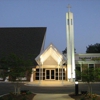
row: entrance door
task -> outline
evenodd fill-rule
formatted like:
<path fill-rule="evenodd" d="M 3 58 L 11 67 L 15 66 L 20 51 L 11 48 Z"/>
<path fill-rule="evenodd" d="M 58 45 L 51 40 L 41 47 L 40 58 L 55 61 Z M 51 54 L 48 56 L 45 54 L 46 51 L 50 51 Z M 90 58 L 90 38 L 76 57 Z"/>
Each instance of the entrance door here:
<path fill-rule="evenodd" d="M 54 80 L 55 78 L 55 73 L 54 69 L 48 69 L 47 68 L 46 73 L 45 79 Z"/>

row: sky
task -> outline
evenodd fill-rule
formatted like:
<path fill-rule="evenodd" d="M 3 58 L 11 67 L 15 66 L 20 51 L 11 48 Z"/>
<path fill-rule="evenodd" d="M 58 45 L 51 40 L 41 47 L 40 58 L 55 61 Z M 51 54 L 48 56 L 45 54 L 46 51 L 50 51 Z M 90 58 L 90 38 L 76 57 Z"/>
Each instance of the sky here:
<path fill-rule="evenodd" d="M 74 17 L 74 37 L 76 53 L 85 53 L 86 51 L 86 47 L 89 45 L 97 43 L 100 43 L 100 0 L 0 0 L 0 27 L 47 27 L 45 44 L 45 48 L 47 48 L 51 42 L 58 50 L 62 52 L 66 47 L 67 46 L 66 33 L 66 13 L 68 12 L 68 8 L 67 7 L 69 3 L 71 7 L 71 10 L 69 10 L 73 13 Z"/>

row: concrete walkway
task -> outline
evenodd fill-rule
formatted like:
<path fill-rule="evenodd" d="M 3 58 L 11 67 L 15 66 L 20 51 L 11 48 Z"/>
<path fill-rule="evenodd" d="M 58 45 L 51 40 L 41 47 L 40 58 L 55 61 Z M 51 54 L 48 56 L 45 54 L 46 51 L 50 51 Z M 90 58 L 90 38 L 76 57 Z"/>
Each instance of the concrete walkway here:
<path fill-rule="evenodd" d="M 24 85 L 31 86 L 55 86 L 53 87 L 58 86 L 64 86 L 75 85 L 75 83 L 74 82 L 62 81 L 64 82 L 60 81 L 36 81 L 32 82 L 29 82 Z"/>
<path fill-rule="evenodd" d="M 38 94 L 32 99 L 35 100 L 76 100 L 72 98 L 68 95 L 68 94 Z"/>
<path fill-rule="evenodd" d="M 48 86 L 52 87 L 55 86 L 53 87 L 60 86 L 68 86 L 76 84 L 73 82 L 69 82 L 65 81 L 61 82 L 63 81 L 33 81 L 35 82 L 30 82 L 25 84 L 25 85 L 32 86 Z M 35 100 L 75 100 L 72 98 L 67 94 L 36 94 L 36 96 L 32 99 Z"/>

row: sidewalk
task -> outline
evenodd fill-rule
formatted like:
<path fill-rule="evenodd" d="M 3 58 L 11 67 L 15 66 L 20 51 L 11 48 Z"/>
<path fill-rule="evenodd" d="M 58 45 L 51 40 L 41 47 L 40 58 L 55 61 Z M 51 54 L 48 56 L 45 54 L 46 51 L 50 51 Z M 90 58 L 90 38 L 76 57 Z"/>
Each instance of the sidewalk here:
<path fill-rule="evenodd" d="M 32 99 L 35 100 L 76 100 L 72 98 L 68 95 L 68 94 L 38 94 Z"/>
<path fill-rule="evenodd" d="M 61 82 L 63 81 L 36 81 L 32 82 L 29 82 L 24 85 L 31 86 L 55 86 L 53 87 L 58 86 L 66 86 L 75 85 L 75 83 L 73 82 L 69 82 L 65 81 Z"/>

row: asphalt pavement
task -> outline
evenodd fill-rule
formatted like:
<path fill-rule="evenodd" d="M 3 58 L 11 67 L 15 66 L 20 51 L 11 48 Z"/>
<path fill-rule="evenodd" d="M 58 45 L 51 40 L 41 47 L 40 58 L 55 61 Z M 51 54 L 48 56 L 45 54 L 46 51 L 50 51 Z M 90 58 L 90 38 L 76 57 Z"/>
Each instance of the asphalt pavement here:
<path fill-rule="evenodd" d="M 74 93 L 75 89 L 75 85 L 74 84 L 70 84 L 67 86 L 68 85 L 64 86 L 29 86 L 24 84 L 26 83 L 20 83 L 21 90 L 29 90 L 37 94 L 65 94 Z M 5 94 L 11 92 L 15 91 L 14 90 L 14 83 L 6 82 L 0 82 L 0 95 Z M 100 83 L 93 83 L 92 85 L 92 89 L 93 93 L 97 93 L 96 94 L 100 95 Z M 87 83 L 84 83 L 80 82 L 79 85 L 79 92 L 88 90 L 88 86 Z"/>

